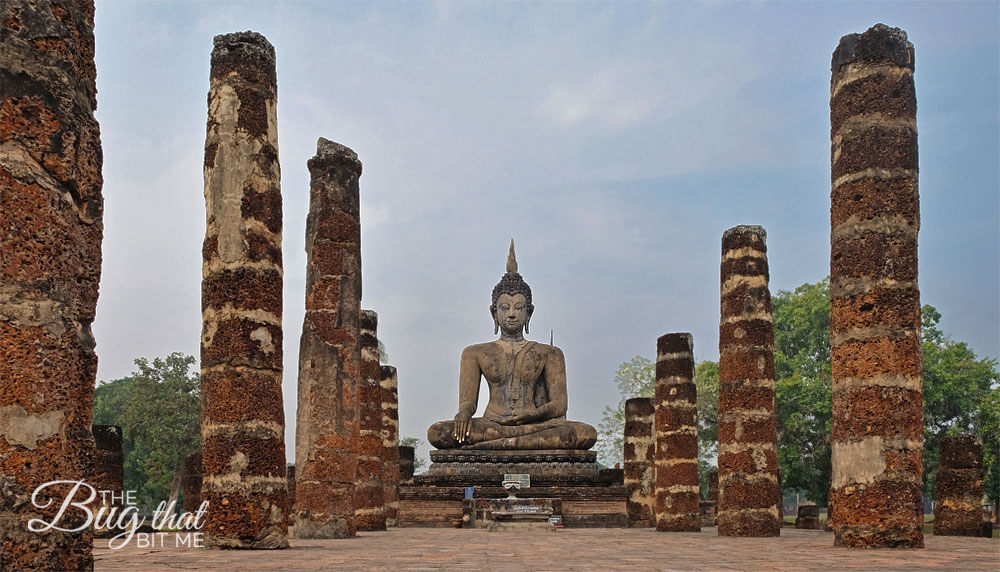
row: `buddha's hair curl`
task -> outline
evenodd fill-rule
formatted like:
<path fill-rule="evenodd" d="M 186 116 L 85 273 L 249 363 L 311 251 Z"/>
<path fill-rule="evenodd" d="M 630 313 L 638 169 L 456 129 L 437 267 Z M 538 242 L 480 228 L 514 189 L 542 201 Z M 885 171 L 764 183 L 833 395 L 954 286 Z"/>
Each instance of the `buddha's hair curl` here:
<path fill-rule="evenodd" d="M 517 272 L 507 272 L 496 285 L 492 292 L 492 302 L 490 308 L 491 315 L 495 316 L 497 307 L 497 302 L 501 294 L 507 294 L 513 296 L 519 294 L 524 295 L 527 305 L 528 317 L 533 313 L 532 295 L 530 287 Z"/>

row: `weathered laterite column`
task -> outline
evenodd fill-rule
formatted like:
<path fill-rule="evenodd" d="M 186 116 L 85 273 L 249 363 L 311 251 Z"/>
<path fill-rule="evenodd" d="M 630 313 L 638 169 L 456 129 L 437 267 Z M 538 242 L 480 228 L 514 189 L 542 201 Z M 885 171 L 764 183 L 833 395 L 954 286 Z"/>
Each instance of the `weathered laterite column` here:
<path fill-rule="evenodd" d="M 903 31 L 878 24 L 863 34 L 844 35 L 832 58 L 831 99 L 832 179 L 831 202 L 831 341 L 833 389 L 831 501 L 835 504 L 835 545 L 851 547 L 922 547 L 922 381 L 921 318 L 917 274 L 917 235 L 919 219 L 916 102 L 913 78 L 913 48 Z"/>
<path fill-rule="evenodd" d="M 85 480 L 91 475 L 95 446 L 91 431 L 93 399 L 97 360 L 91 326 L 94 318 L 100 277 L 103 208 L 100 133 L 94 114 L 96 104 L 93 1 L 55 3 L 18 1 L 0 2 L 0 232 L 0 570 L 43 569 L 88 569 L 92 567 L 91 532 L 29 532 L 28 521 L 36 518 L 52 522 L 70 487 L 50 486 L 35 498 L 44 510 L 31 502 L 36 487 L 52 480 Z M 82 525 L 85 517 L 78 511 L 68 512 L 58 524 L 69 529 Z"/>
<path fill-rule="evenodd" d="M 983 444 L 973 435 L 944 436 L 940 449 L 939 468 L 937 473 L 934 515 L 934 535 L 971 536 L 975 537 L 982 536 L 983 526 L 983 497 L 984 491 L 983 468 Z"/>
<path fill-rule="evenodd" d="M 656 527 L 657 531 L 692 532 L 700 531 L 700 488 L 698 474 L 698 462 L 696 390 L 694 372 L 693 337 L 686 332 L 661 335 L 657 340 L 655 403 L 655 509 Z"/>
<path fill-rule="evenodd" d="M 356 154 L 345 146 L 320 138 L 317 144 L 317 154 L 307 162 L 311 177 L 310 204 L 306 232 L 307 267 L 306 280 L 306 310 L 300 346 L 296 450 L 297 481 L 296 534 L 297 538 L 346 538 L 355 536 L 353 500 L 358 467 L 357 444 L 360 439 L 359 410 L 359 392 L 361 369 L 360 329 L 361 267 L 359 203 L 359 182 L 362 166 Z"/>
<path fill-rule="evenodd" d="M 769 278 L 765 230 L 758 226 L 738 226 L 725 231 L 722 241 L 721 286 L 719 429 L 719 499 L 717 518 L 719 536 L 778 537 L 781 527 L 777 456 L 777 428 L 776 424 L 772 310 L 768 285 Z"/>
<path fill-rule="evenodd" d="M 624 410 L 625 419 L 624 432 L 624 481 L 627 496 L 626 503 L 628 527 L 633 528 L 643 528 L 654 527 L 656 523 L 654 508 L 655 501 L 654 476 L 655 443 L 653 433 L 655 408 L 652 398 L 632 398 L 625 401 Z"/>
<path fill-rule="evenodd" d="M 382 441 L 383 477 L 385 512 L 388 526 L 397 526 L 399 508 L 400 458 L 398 431 L 399 426 L 398 415 L 398 387 L 397 368 L 390 366 L 382 366 L 380 374 L 382 395 L 381 404 L 381 433 Z"/>
<path fill-rule="evenodd" d="M 357 443 L 357 470 L 354 495 L 354 517 L 357 531 L 386 530 L 386 519 L 383 492 L 383 472 L 384 468 L 382 436 L 382 389 L 380 383 L 380 370 L 377 335 L 377 312 L 362 309 L 360 317 L 361 377 L 359 392 L 359 417 L 360 437 Z"/>
<path fill-rule="evenodd" d="M 204 168 L 207 226 L 203 250 L 201 377 L 203 480 L 201 498 L 210 502 L 204 528 L 206 545 L 225 548 L 273 549 L 287 547 L 287 493 L 285 475 L 284 418 L 282 402 L 282 273 L 281 254 L 282 210 L 277 144 L 275 55 L 272 45 L 259 33 L 247 32 L 215 36 L 211 60 L 209 107 Z"/>
<path fill-rule="evenodd" d="M 122 427 L 114 425 L 92 425 L 92 431 L 95 442 L 95 454 L 93 472 L 87 482 L 96 489 L 112 491 L 116 494 L 111 497 L 105 496 L 97 498 L 94 506 L 120 507 L 124 506 L 124 500 L 119 500 L 118 494 L 122 494 L 124 480 Z"/>
<path fill-rule="evenodd" d="M 295 465 L 286 465 L 286 478 L 288 494 L 288 517 L 289 525 L 294 525 L 294 509 L 296 501 L 296 490 Z"/>
<path fill-rule="evenodd" d="M 398 448 L 400 459 L 399 465 L 400 469 L 400 482 L 410 482 L 413 480 L 415 468 L 415 448 L 411 446 L 399 446 Z"/>
<path fill-rule="evenodd" d="M 198 510 L 201 503 L 202 471 L 202 452 L 190 453 L 185 459 L 184 464 L 184 474 L 182 478 L 183 500 L 183 511 L 193 513 Z"/>

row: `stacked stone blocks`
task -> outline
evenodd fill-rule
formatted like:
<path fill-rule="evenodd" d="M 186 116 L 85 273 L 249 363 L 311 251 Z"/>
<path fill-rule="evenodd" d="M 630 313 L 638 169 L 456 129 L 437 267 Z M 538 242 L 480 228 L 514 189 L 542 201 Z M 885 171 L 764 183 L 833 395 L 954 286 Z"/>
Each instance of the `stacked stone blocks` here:
<path fill-rule="evenodd" d="M 922 369 L 920 300 L 917 285 L 917 234 L 919 226 L 918 167 L 913 47 L 902 30 L 878 24 L 864 33 L 844 36 L 832 57 L 831 98 L 831 343 L 833 378 L 832 463 L 831 501 L 836 507 L 833 525 L 836 545 L 852 547 L 922 547 Z"/>
<path fill-rule="evenodd" d="M 381 456 L 383 467 L 383 491 L 384 509 L 387 526 L 396 526 L 398 522 L 399 508 L 399 486 L 401 478 L 399 437 L 398 402 L 398 377 L 397 368 L 390 366 L 382 366 L 380 373 L 381 403 L 381 423 L 380 432 L 382 449 Z"/>
<path fill-rule="evenodd" d="M 655 404 L 655 514 L 657 531 L 700 531 L 700 490 L 698 474 L 698 462 L 696 389 L 694 381 L 693 337 L 685 332 L 661 336 L 657 341 Z"/>
<path fill-rule="evenodd" d="M 981 536 L 983 531 L 983 499 L 984 491 L 983 468 L 983 447 L 981 442 L 972 435 L 945 436 L 941 443 L 936 485 L 934 516 L 934 535 L 969 536 Z"/>
<path fill-rule="evenodd" d="M 383 397 L 380 382 L 380 367 L 378 355 L 377 326 L 378 316 L 374 311 L 362 310 L 360 319 L 361 382 L 359 389 L 359 425 L 360 437 L 357 443 L 357 471 L 354 494 L 355 504 L 355 527 L 359 530 L 369 531 L 386 529 L 383 477 L 384 468 L 382 434 L 382 407 Z"/>
<path fill-rule="evenodd" d="M 721 286 L 719 430 L 719 497 L 717 517 L 719 535 L 764 537 L 780 535 L 781 522 L 778 501 L 780 494 L 777 472 L 777 428 L 775 412 L 774 345 L 765 230 L 758 226 L 738 226 L 725 231 L 722 242 Z"/>
<path fill-rule="evenodd" d="M 624 452 L 624 482 L 627 492 L 627 504 L 628 526 L 632 528 L 641 528 L 654 527 L 656 523 L 654 508 L 655 502 L 655 468 L 654 463 L 655 459 L 654 420 L 655 410 L 653 398 L 632 398 L 625 401 Z"/>
<path fill-rule="evenodd" d="M 361 265 L 359 180 L 363 167 L 353 150 L 320 137 L 317 146 L 317 153 L 308 163 L 311 178 L 309 211 L 306 233 L 307 266 L 306 281 L 306 311 L 300 345 L 296 450 L 297 479 L 296 502 L 296 536 L 300 538 L 345 538 L 354 536 L 354 492 L 357 475 L 357 445 L 361 439 L 359 418 L 361 362 L 360 335 Z"/>
<path fill-rule="evenodd" d="M 275 53 L 273 47 L 261 34 L 245 32 L 215 36 L 211 60 L 209 103 L 204 169 L 207 226 L 203 250 L 201 373 L 203 482 L 200 496 L 211 504 L 204 528 L 206 545 L 228 548 L 287 548 L 287 493 L 285 477 L 284 422 L 282 399 L 282 206 L 277 146 Z"/>
<path fill-rule="evenodd" d="M 7 1 L 0 3 L 3 45 L 0 55 L 0 326 L 0 532 L 0 569 L 88 569 L 93 566 L 90 531 L 48 531 L 43 539 L 26 527 L 31 518 L 53 519 L 69 486 L 52 486 L 38 496 L 38 503 L 53 500 L 47 509 L 36 508 L 31 499 L 37 485 L 54 480 L 85 480 L 92 474 L 95 446 L 91 431 L 93 398 L 97 361 L 92 331 L 101 271 L 101 247 L 103 231 L 102 160 L 99 127 L 95 117 L 94 2 L 83 0 L 76 2 L 29 2 Z M 71 529 L 83 523 L 79 512 L 62 519 L 61 526 Z"/>

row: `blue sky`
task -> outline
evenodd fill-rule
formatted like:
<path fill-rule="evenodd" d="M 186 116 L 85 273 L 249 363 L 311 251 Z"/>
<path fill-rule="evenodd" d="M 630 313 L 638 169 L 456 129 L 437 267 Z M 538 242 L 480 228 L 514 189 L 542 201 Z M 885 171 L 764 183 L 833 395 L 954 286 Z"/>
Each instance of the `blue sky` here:
<path fill-rule="evenodd" d="M 508 241 L 515 238 L 521 273 L 533 289 L 536 307 L 530 339 L 548 340 L 550 329 L 567 356 L 571 418 L 597 425 L 603 406 L 617 402 L 614 374 L 619 364 L 637 354 L 653 357 L 656 337 L 667 332 L 692 331 L 697 359 L 717 359 L 720 240 L 726 227 L 757 223 L 767 228 L 772 292 L 820 280 L 829 273 L 829 59 L 840 37 L 880 22 L 905 29 L 915 46 L 921 193 L 920 274 L 921 299 L 943 312 L 942 328 L 986 357 L 1000 353 L 1000 3 L 847 3 L 841 2 L 467 3 L 171 2 L 97 2 L 98 119 L 102 130 L 106 203 L 103 277 L 95 331 L 102 380 L 128 375 L 135 357 L 199 352 L 201 247 L 205 222 L 202 166 L 210 53 L 213 35 L 251 29 L 267 36 L 277 49 L 279 145 L 284 203 L 286 441 L 294 444 L 298 343 L 304 309 L 304 233 L 309 183 L 306 165 L 320 136 L 351 146 L 362 158 L 363 305 L 380 313 L 379 335 L 399 372 L 401 433 L 424 439 L 428 424 L 455 415 L 459 356 L 463 346 L 492 338 L 488 295 L 503 271 Z"/>

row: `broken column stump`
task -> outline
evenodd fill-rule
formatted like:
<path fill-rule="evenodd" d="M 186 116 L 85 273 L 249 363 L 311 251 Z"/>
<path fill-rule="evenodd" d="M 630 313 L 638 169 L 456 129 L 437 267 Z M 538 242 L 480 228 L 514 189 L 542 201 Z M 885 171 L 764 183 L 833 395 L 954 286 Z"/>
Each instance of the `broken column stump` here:
<path fill-rule="evenodd" d="M 917 236 L 919 220 L 916 102 L 913 78 L 914 51 L 903 30 L 878 24 L 864 33 L 844 36 L 832 57 L 830 114 L 831 120 L 831 344 L 833 384 L 831 501 L 836 507 L 833 528 L 837 547 L 922 547 L 922 449 L 923 445 L 921 315 L 917 277 Z"/>
<path fill-rule="evenodd" d="M 245 32 L 215 36 L 211 59 L 209 102 L 204 171 L 207 225 L 203 251 L 201 377 L 203 479 L 201 497 L 210 503 L 204 526 L 205 545 L 223 548 L 270 549 L 287 548 L 287 502 L 282 395 L 282 262 L 281 258 L 282 204 L 277 146 L 275 53 L 270 43 L 259 33 Z"/>
<path fill-rule="evenodd" d="M 381 425 L 383 476 L 383 496 L 387 526 L 396 526 L 398 522 L 399 504 L 399 484 L 401 479 L 398 432 L 399 428 L 398 413 L 398 378 L 397 369 L 392 366 L 382 366 L 380 374 L 381 400 Z"/>
<path fill-rule="evenodd" d="M 183 501 L 183 511 L 193 513 L 197 511 L 201 503 L 202 471 L 202 456 L 201 452 L 195 452 L 186 457 L 184 463 L 184 471 L 182 479 Z"/>
<path fill-rule="evenodd" d="M 797 508 L 797 516 L 795 522 L 795 528 L 799 529 L 820 530 L 819 517 L 819 507 L 815 505 L 804 505 Z"/>
<path fill-rule="evenodd" d="M 31 500 L 37 486 L 53 480 L 86 480 L 92 474 L 95 449 L 91 428 L 97 358 L 92 330 L 101 271 L 101 247 L 103 230 L 102 157 L 99 128 L 95 118 L 94 7 L 92 0 L 60 3 L 13 1 L 0 2 L 0 19 L 3 23 L 0 56 L 0 276 L 0 482 L 0 569 L 92 569 L 91 531 L 69 532 L 50 530 L 42 534 L 28 530 L 30 519 L 53 520 L 71 487 L 57 484 L 46 488 L 36 498 L 40 504 L 53 501 L 46 509 L 38 509 Z M 83 524 L 83 514 L 66 515 L 59 524 L 72 529 Z"/>
<path fill-rule="evenodd" d="M 939 468 L 937 473 L 934 515 L 934 535 L 967 536 L 982 537 L 984 483 L 983 476 L 983 445 L 977 438 L 971 435 L 943 436 L 940 447 Z"/>
<path fill-rule="evenodd" d="M 346 538 L 355 536 L 353 499 L 358 465 L 356 445 L 360 439 L 359 394 L 361 375 L 360 322 L 361 279 L 360 207 L 359 184 L 362 166 L 355 152 L 344 146 L 320 137 L 315 156 L 307 162 L 311 177 L 309 210 L 306 232 L 307 267 L 306 276 L 306 309 L 300 346 L 296 448 L 297 483 L 296 534 L 298 538 Z"/>
<path fill-rule="evenodd" d="M 386 530 L 386 523 L 383 478 L 382 408 L 383 394 L 380 382 L 380 367 L 378 355 L 377 326 L 377 312 L 362 309 L 360 317 L 361 377 L 359 391 L 359 425 L 360 437 L 357 443 L 357 471 L 354 494 L 354 520 L 356 529 L 360 531 Z"/>
<path fill-rule="evenodd" d="M 112 491 L 112 495 L 101 495 L 96 498 L 92 510 L 98 511 L 102 507 L 106 512 L 116 507 L 119 511 L 125 506 L 124 493 L 124 472 L 123 437 L 121 427 L 114 425 L 92 425 L 92 431 L 95 442 L 95 455 L 92 475 L 85 481 L 99 491 Z M 106 537 L 118 534 L 119 530 L 99 529 L 95 528 L 95 536 Z"/>
<path fill-rule="evenodd" d="M 774 341 L 765 230 L 759 226 L 736 226 L 725 231 L 722 241 L 721 285 L 719 424 L 719 499 L 717 515 L 718 535 L 725 536 L 769 537 L 780 535 L 781 522 L 779 505 L 780 491 L 777 473 L 777 435 L 773 346 Z"/>
<path fill-rule="evenodd" d="M 625 421 L 624 430 L 624 483 L 627 493 L 626 505 L 629 528 L 643 528 L 654 527 L 656 523 L 654 508 L 655 503 L 654 478 L 655 445 L 653 428 L 655 410 L 652 398 L 633 398 L 626 400 L 624 408 Z"/>
<path fill-rule="evenodd" d="M 657 341 L 655 404 L 655 507 L 656 527 L 657 531 L 692 532 L 700 531 L 700 488 L 698 474 L 698 460 L 696 390 L 693 377 L 694 371 L 693 338 L 688 332 L 662 335 Z"/>

